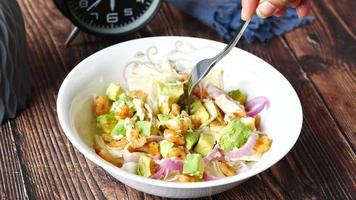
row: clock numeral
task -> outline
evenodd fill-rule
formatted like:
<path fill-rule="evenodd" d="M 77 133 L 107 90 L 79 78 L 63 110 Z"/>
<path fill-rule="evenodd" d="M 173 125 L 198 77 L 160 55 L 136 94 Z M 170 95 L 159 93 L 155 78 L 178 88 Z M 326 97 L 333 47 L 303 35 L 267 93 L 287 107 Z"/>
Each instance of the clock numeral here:
<path fill-rule="evenodd" d="M 88 4 L 88 0 L 80 0 L 79 3 L 79 7 L 82 8 L 87 8 L 89 3 Z"/>
<path fill-rule="evenodd" d="M 107 24 L 108 23 L 117 23 L 119 21 L 118 14 L 119 13 L 108 13 L 106 17 Z"/>
<path fill-rule="evenodd" d="M 99 13 L 95 12 L 91 12 L 90 15 L 95 17 L 96 20 L 100 19 L 99 18 Z"/>
<path fill-rule="evenodd" d="M 133 14 L 133 9 L 131 8 L 125 8 L 124 11 L 124 16 L 132 16 Z"/>
<path fill-rule="evenodd" d="M 136 0 L 136 2 L 144 3 L 146 1 L 144 0 Z"/>

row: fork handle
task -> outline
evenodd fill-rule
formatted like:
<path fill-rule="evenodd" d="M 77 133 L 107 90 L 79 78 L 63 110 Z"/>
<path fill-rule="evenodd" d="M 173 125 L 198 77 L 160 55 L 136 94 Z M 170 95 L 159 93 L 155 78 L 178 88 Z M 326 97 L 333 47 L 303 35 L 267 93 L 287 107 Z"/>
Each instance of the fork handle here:
<path fill-rule="evenodd" d="M 248 21 L 243 21 L 243 22 L 242 26 L 240 30 L 236 35 L 233 40 L 231 40 L 229 44 L 218 54 L 214 57 L 212 58 L 216 64 L 216 62 L 218 62 L 233 49 L 241 38 L 245 30 L 249 24 L 251 20 L 246 20 Z"/>

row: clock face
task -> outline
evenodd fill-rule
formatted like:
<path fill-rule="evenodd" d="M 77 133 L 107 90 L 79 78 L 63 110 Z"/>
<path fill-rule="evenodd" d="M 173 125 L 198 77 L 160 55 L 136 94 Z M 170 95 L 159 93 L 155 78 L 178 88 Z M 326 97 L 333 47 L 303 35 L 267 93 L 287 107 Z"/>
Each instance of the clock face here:
<path fill-rule="evenodd" d="M 114 35 L 127 33 L 138 29 L 150 21 L 150 20 L 155 14 L 160 4 L 160 0 L 67 0 L 67 5 L 71 18 L 75 25 L 90 32 L 100 34 Z"/>

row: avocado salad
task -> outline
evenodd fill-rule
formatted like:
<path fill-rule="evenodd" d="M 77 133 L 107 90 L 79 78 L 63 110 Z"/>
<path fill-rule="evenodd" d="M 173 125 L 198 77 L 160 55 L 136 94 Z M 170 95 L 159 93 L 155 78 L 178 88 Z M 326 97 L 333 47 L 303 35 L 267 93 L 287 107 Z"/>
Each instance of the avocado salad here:
<path fill-rule="evenodd" d="M 272 139 L 265 133 L 260 130 L 261 119 L 259 113 L 267 107 L 268 101 L 266 97 L 260 96 L 248 100 L 247 94 L 239 89 L 224 91 L 220 85 L 207 81 L 203 83 L 195 90 L 193 99 L 188 109 L 186 101 L 186 90 L 188 82 L 188 73 L 177 73 L 173 76 L 160 73 L 159 78 L 135 79 L 129 84 L 128 89 L 124 89 L 121 85 L 112 83 L 107 87 L 106 94 L 95 96 L 93 104 L 93 113 L 95 117 L 98 130 L 94 138 L 93 148 L 100 157 L 118 167 L 130 173 L 149 178 L 173 182 L 190 182 L 209 181 L 239 174 L 249 169 L 253 163 L 259 161 L 262 155 L 269 150 L 272 144 Z"/>

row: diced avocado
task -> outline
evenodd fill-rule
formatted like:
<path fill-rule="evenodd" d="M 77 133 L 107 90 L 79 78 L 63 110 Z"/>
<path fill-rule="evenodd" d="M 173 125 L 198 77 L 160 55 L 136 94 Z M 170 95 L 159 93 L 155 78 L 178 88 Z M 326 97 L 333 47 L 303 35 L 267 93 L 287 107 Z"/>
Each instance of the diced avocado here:
<path fill-rule="evenodd" d="M 243 105 L 246 103 L 247 98 L 247 94 L 242 92 L 238 89 L 237 90 L 233 90 L 228 93 L 229 96 L 236 101 L 237 101 L 241 102 L 239 103 Z"/>
<path fill-rule="evenodd" d="M 169 114 L 170 110 L 170 108 L 173 102 L 172 101 L 169 96 L 159 95 L 158 98 L 158 107 L 160 112 L 164 114 Z"/>
<path fill-rule="evenodd" d="M 137 121 L 136 124 L 138 128 L 140 133 L 146 136 L 150 136 L 151 134 L 151 123 L 147 121 Z"/>
<path fill-rule="evenodd" d="M 96 118 L 97 126 L 102 129 L 105 133 L 111 133 L 111 132 L 115 126 L 117 122 L 117 121 L 114 115 L 112 114 L 103 114 L 105 115 L 101 115 Z"/>
<path fill-rule="evenodd" d="M 120 137 L 120 135 L 122 136 L 126 136 L 125 120 L 124 122 L 124 120 L 120 120 L 116 125 L 111 132 L 111 136 L 114 140 L 115 139 Z"/>
<path fill-rule="evenodd" d="M 113 83 L 111 83 L 107 89 L 106 91 L 106 95 L 109 99 L 113 101 L 117 101 L 118 100 L 120 95 L 124 92 L 123 88 L 119 85 L 117 85 Z"/>
<path fill-rule="evenodd" d="M 180 97 L 184 92 L 183 83 L 178 81 L 174 81 L 170 82 L 163 82 L 159 83 L 159 87 L 158 104 L 159 111 L 164 114 L 168 114 L 170 111 L 171 105 L 176 102 L 177 102 Z"/>
<path fill-rule="evenodd" d="M 161 140 L 159 144 L 160 146 L 160 152 L 163 157 L 166 158 L 168 154 L 170 149 L 174 147 L 174 143 L 170 142 L 166 140 L 162 140 L 162 142 Z"/>
<path fill-rule="evenodd" d="M 183 83 L 179 81 L 173 81 L 169 82 L 163 82 L 159 83 L 160 90 L 160 94 L 166 96 L 170 97 L 172 101 L 177 102 L 179 98 L 184 92 L 184 90 Z"/>
<path fill-rule="evenodd" d="M 154 160 L 151 158 L 147 156 L 140 156 L 137 167 L 137 174 L 141 176 L 148 177 L 152 176 L 153 175 L 154 165 Z"/>
<path fill-rule="evenodd" d="M 256 130 L 255 123 L 255 118 L 251 117 L 242 117 L 244 118 L 240 118 L 240 121 L 251 130 L 253 131 Z"/>
<path fill-rule="evenodd" d="M 132 105 L 132 101 L 133 99 L 129 96 L 125 94 L 121 94 L 119 97 L 118 102 L 122 102 L 120 103 L 130 106 L 134 106 Z"/>
<path fill-rule="evenodd" d="M 202 178 L 203 176 L 205 166 L 204 163 L 202 156 L 199 154 L 188 154 L 185 159 L 184 162 L 183 169 L 183 173 L 188 175 L 198 177 L 198 178 Z"/>
<path fill-rule="evenodd" d="M 117 101 L 114 102 L 111 107 L 110 112 L 115 113 L 119 108 L 123 106 L 127 106 L 131 108 L 133 107 L 132 98 L 123 93 L 123 94 L 120 95 Z"/>
<path fill-rule="evenodd" d="M 194 100 L 191 105 L 191 110 L 192 116 L 194 116 L 200 119 L 201 123 L 203 124 L 208 121 L 210 116 L 208 112 L 203 105 L 201 101 L 197 100 Z"/>
<path fill-rule="evenodd" d="M 241 146 L 245 143 L 249 135 L 249 129 L 241 122 L 237 120 L 232 120 L 221 132 L 220 143 L 220 147 L 224 149 L 226 151 L 231 151 L 235 147 L 239 148 Z"/>
<path fill-rule="evenodd" d="M 186 144 L 185 142 L 185 147 L 190 150 L 198 141 L 199 139 L 199 134 L 197 134 L 191 131 L 189 131 L 185 134 L 185 138 Z"/>
<path fill-rule="evenodd" d="M 167 120 L 168 121 L 170 118 L 171 117 L 167 114 L 158 114 L 158 117 L 157 115 L 160 125 L 161 125 L 165 124 Z"/>
<path fill-rule="evenodd" d="M 200 134 L 200 137 L 197 144 L 196 145 L 194 149 L 195 152 L 199 153 L 205 157 L 206 156 L 210 153 L 213 148 L 213 147 L 215 143 L 215 137 L 211 134 Z"/>

